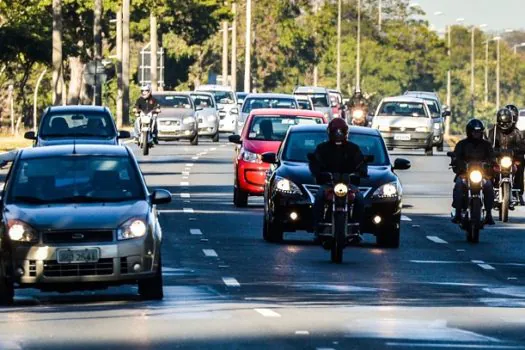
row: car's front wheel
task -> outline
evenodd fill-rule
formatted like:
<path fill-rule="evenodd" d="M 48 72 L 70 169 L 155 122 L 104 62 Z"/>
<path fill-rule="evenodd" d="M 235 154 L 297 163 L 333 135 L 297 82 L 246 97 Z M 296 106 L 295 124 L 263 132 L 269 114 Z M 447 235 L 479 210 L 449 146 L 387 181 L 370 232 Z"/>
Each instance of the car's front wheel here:
<path fill-rule="evenodd" d="M 400 244 L 400 225 L 399 221 L 394 223 L 377 234 L 376 239 L 377 244 L 381 247 L 390 248 L 398 248 Z"/>
<path fill-rule="evenodd" d="M 159 256 L 159 260 L 157 269 L 155 275 L 151 278 L 139 280 L 138 285 L 138 291 L 140 296 L 142 300 L 163 300 L 163 286 L 162 269 L 162 265 L 161 256 Z"/>
<path fill-rule="evenodd" d="M 198 145 L 198 132 L 190 141 L 191 145 Z"/>
<path fill-rule="evenodd" d="M 431 146 L 430 148 L 426 148 L 425 151 L 425 155 L 428 156 L 433 156 L 433 149 Z"/>
<path fill-rule="evenodd" d="M 439 145 L 438 143 L 436 150 L 437 149 L 438 152 L 442 152 L 444 149 L 444 141 L 441 141 Z"/>
<path fill-rule="evenodd" d="M 263 239 L 268 242 L 278 243 L 283 241 L 284 232 L 283 231 L 282 227 L 277 223 L 271 221 L 271 220 L 267 219 L 267 215 L 263 215 Z"/>
<path fill-rule="evenodd" d="M 220 135 L 218 131 L 217 132 L 212 138 L 212 142 L 219 142 L 219 139 Z"/>
<path fill-rule="evenodd" d="M 243 191 L 237 186 L 235 186 L 234 189 L 233 201 L 235 206 L 238 207 L 247 207 L 248 203 L 248 193 L 247 193 Z"/>
<path fill-rule="evenodd" d="M 14 285 L 12 279 L 8 275 L 7 270 L 2 264 L 4 264 L 0 262 L 0 305 L 5 306 L 12 305 L 14 301 Z"/>

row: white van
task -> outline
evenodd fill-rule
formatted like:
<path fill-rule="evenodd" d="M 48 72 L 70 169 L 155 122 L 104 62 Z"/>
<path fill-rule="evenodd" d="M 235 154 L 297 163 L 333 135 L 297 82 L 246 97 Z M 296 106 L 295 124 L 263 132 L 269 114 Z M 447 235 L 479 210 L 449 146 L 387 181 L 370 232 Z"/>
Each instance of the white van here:
<path fill-rule="evenodd" d="M 237 98 L 235 93 L 231 87 L 218 85 L 201 85 L 194 90 L 197 92 L 208 92 L 213 94 L 219 111 L 219 132 L 226 132 L 235 133 L 239 114 L 239 109 L 237 103 Z"/>

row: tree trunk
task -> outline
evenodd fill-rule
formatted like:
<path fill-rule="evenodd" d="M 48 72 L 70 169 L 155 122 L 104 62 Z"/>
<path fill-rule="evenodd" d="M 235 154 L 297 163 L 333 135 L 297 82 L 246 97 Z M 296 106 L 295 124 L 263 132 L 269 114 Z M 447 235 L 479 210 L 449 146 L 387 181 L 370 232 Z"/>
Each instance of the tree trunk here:
<path fill-rule="evenodd" d="M 123 99 L 122 76 L 122 8 L 120 8 L 117 13 L 117 31 L 116 38 L 117 42 L 116 46 L 117 52 L 117 96 L 116 109 L 117 127 L 121 128 L 123 124 Z"/>
<path fill-rule="evenodd" d="M 124 125 L 129 125 L 129 111 L 130 105 L 129 86 L 130 54 L 130 30 L 129 26 L 130 22 L 130 0 L 123 0 L 122 12 L 123 16 L 122 29 L 122 38 L 123 42 L 122 51 L 122 77 L 123 99 L 123 115 L 122 120 Z"/>
<path fill-rule="evenodd" d="M 102 57 L 102 28 L 101 24 L 102 20 L 103 10 L 102 0 L 95 0 L 94 19 L 94 59 L 99 61 Z M 94 99 L 95 105 L 102 105 L 102 85 L 98 81 L 94 90 Z"/>
<path fill-rule="evenodd" d="M 158 69 L 157 64 L 158 60 L 157 56 L 158 50 L 157 27 L 157 17 L 153 13 L 150 17 L 150 40 L 151 44 L 150 49 L 151 52 L 150 57 L 150 67 L 151 87 L 154 92 L 158 90 L 158 73 L 157 75 Z"/>
<path fill-rule="evenodd" d="M 52 56 L 53 78 L 53 104 L 56 105 L 62 104 L 64 95 L 63 92 L 63 67 L 62 62 L 63 58 L 62 53 L 62 0 L 53 0 L 53 23 L 52 46 Z"/>
<path fill-rule="evenodd" d="M 80 100 L 83 80 L 83 75 L 85 66 L 82 62 L 80 57 L 70 57 L 68 60 L 71 73 L 67 98 L 67 105 L 74 105 L 79 104 Z"/>

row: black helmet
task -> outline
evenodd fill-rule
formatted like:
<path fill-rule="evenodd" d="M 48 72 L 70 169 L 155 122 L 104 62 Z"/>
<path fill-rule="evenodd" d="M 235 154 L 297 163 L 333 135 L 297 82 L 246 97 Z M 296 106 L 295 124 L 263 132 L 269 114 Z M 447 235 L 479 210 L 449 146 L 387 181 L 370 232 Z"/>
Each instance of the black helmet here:
<path fill-rule="evenodd" d="M 516 106 L 512 104 L 509 104 L 504 107 L 508 109 L 512 112 L 512 115 L 513 123 L 516 124 L 518 120 L 519 115 L 519 111 L 517 107 L 518 106 Z"/>
<path fill-rule="evenodd" d="M 509 109 L 505 108 L 501 108 L 497 113 L 497 127 L 503 130 L 503 131 L 507 131 L 512 128 L 513 124 L 513 112 Z"/>
<path fill-rule="evenodd" d="M 329 136 L 329 140 L 334 143 L 339 144 L 345 143 L 347 140 L 349 129 L 348 125 L 343 118 L 334 118 L 328 125 L 327 131 Z"/>
<path fill-rule="evenodd" d="M 472 133 L 476 131 L 481 131 L 479 132 L 483 133 L 485 129 L 485 127 L 482 121 L 478 119 L 472 119 L 467 123 L 466 128 L 467 137 L 472 139 Z"/>

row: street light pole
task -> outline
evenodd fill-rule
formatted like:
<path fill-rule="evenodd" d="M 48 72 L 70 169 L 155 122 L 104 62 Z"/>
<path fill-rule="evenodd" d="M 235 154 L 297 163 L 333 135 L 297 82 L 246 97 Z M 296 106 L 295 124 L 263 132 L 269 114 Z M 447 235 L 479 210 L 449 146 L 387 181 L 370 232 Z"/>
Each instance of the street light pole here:
<path fill-rule="evenodd" d="M 496 86 L 497 90 L 496 95 L 496 106 L 498 110 L 500 107 L 500 43 L 501 39 L 499 36 L 497 39 L 497 58 L 496 77 Z"/>
<path fill-rule="evenodd" d="M 245 46 L 245 61 L 244 84 L 244 92 L 248 93 L 250 92 L 251 68 L 251 0 L 246 0 L 246 23 Z"/>
<path fill-rule="evenodd" d="M 378 30 L 381 31 L 382 29 L 382 0 L 377 0 L 379 1 L 378 6 Z"/>
<path fill-rule="evenodd" d="M 228 22 L 223 20 L 222 24 L 223 30 L 222 28 L 223 36 L 223 41 L 222 62 L 222 85 L 227 87 L 228 83 Z"/>
<path fill-rule="evenodd" d="M 471 30 L 471 90 L 471 116 L 474 116 L 475 112 L 475 56 L 475 27 L 473 26 Z"/>
<path fill-rule="evenodd" d="M 358 0 L 357 9 L 358 15 L 357 36 L 357 43 L 356 72 L 356 89 L 360 91 L 360 46 L 361 24 L 361 0 Z"/>
<path fill-rule="evenodd" d="M 336 69 L 337 81 L 336 86 L 337 84 L 337 90 L 340 91 L 341 85 L 341 18 L 342 4 L 342 0 L 338 0 L 338 11 L 337 32 L 337 65 Z"/>
<path fill-rule="evenodd" d="M 232 23 L 232 36 L 231 67 L 231 85 L 233 90 L 237 92 L 237 34 L 237 5 L 235 1 L 232 4 L 232 14 L 233 18 Z"/>
<path fill-rule="evenodd" d="M 447 72 L 447 91 L 446 102 L 449 109 L 451 109 L 451 70 L 449 65 L 449 68 Z M 452 26 L 449 25 L 447 29 L 447 54 L 449 58 L 449 62 L 451 62 L 451 36 Z M 450 133 L 450 117 L 448 117 L 447 119 L 446 117 L 445 132 L 445 136 L 449 137 Z"/>
<path fill-rule="evenodd" d="M 489 54 L 489 40 L 488 40 L 484 43 L 486 44 L 485 51 L 485 84 L 484 91 L 485 97 L 484 95 L 485 103 L 485 107 L 488 103 L 488 74 Z"/>

